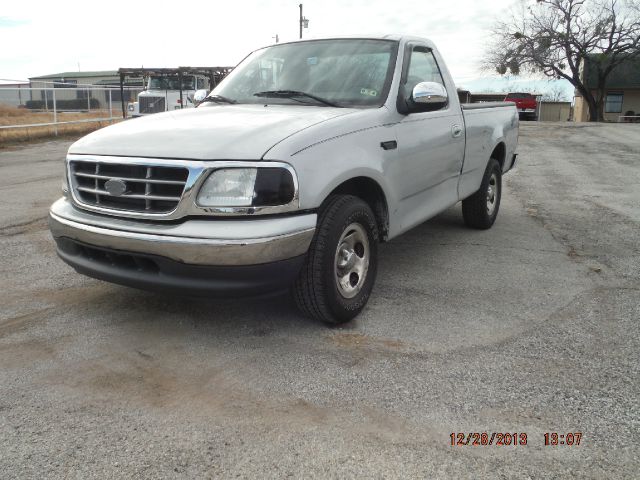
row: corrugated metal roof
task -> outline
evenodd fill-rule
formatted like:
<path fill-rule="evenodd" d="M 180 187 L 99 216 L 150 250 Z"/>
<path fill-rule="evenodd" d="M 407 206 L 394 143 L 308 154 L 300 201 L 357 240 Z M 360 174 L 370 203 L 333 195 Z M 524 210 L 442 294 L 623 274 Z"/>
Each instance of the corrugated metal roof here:
<path fill-rule="evenodd" d="M 30 80 L 43 79 L 54 79 L 71 77 L 72 78 L 81 78 L 104 77 L 111 77 L 109 76 L 117 77 L 119 76 L 117 71 L 83 71 L 79 72 L 64 72 L 60 73 L 41 76 L 34 77 L 30 77 Z"/>

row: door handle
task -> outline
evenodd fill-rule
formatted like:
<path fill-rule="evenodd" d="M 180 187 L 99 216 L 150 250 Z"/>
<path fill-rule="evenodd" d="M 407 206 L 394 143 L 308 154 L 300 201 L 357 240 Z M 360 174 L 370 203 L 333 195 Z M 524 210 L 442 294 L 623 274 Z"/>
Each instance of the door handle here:
<path fill-rule="evenodd" d="M 452 137 L 456 138 L 460 136 L 461 135 L 463 130 L 461 126 L 456 124 L 454 124 L 451 128 Z"/>

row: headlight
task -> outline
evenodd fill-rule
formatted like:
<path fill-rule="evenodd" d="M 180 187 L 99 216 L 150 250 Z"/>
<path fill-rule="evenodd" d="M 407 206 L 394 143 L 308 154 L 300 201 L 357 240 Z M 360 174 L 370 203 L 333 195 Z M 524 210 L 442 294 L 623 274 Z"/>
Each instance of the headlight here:
<path fill-rule="evenodd" d="M 253 168 L 231 168 L 217 170 L 210 174 L 199 191 L 197 203 L 202 206 L 218 206 L 222 207 L 245 206 L 251 206 L 253 198 L 255 181 L 257 173 L 257 169 Z"/>
<path fill-rule="evenodd" d="M 223 168 L 212 172 L 200 188 L 197 199 L 197 204 L 206 207 L 249 207 L 286 205 L 292 201 L 295 194 L 295 188 L 292 174 L 287 169 L 281 168 Z"/>

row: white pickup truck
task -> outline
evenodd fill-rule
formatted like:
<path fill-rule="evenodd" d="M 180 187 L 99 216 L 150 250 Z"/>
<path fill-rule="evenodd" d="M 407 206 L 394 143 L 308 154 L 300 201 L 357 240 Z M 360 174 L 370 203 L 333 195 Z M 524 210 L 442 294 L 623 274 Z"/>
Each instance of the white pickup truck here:
<path fill-rule="evenodd" d="M 84 137 L 70 147 L 65 163 L 64 197 L 51 205 L 50 226 L 60 257 L 82 274 L 128 286 L 200 294 L 258 294 L 292 288 L 297 305 L 305 314 L 329 323 L 347 322 L 359 313 L 368 301 L 376 278 L 379 242 L 388 241 L 461 201 L 465 224 L 485 230 L 493 225 L 500 205 L 502 175 L 515 166 L 519 116 L 513 103 L 460 105 L 453 80 L 435 46 L 427 39 L 399 36 L 321 39 L 274 45 L 252 52 L 215 88 L 197 109 L 172 111 L 110 126 Z"/>
<path fill-rule="evenodd" d="M 127 117 L 132 118 L 162 112 L 187 108 L 193 108 L 196 104 L 194 96 L 198 91 L 208 87 L 208 79 L 202 75 L 187 75 L 180 78 L 173 76 L 165 76 L 151 75 L 147 80 L 147 86 L 144 91 L 140 92 L 138 95 L 137 101 L 129 103 L 127 107 Z"/>

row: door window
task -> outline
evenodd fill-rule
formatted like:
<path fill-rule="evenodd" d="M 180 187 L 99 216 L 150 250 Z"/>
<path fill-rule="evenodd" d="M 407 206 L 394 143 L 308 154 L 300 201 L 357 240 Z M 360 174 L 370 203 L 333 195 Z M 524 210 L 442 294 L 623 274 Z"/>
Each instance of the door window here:
<path fill-rule="evenodd" d="M 410 57 L 405 86 L 405 91 L 410 94 L 417 83 L 422 82 L 435 82 L 444 86 L 444 81 L 432 52 L 428 48 L 417 46 L 412 49 Z"/>

